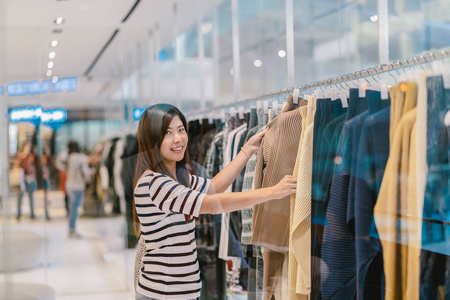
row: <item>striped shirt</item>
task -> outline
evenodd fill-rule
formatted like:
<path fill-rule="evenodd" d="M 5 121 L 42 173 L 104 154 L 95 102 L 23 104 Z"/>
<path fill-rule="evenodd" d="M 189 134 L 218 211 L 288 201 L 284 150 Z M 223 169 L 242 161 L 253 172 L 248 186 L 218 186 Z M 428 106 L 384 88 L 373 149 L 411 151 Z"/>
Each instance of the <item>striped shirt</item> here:
<path fill-rule="evenodd" d="M 192 299 L 200 296 L 201 286 L 195 239 L 195 219 L 185 221 L 185 215 L 198 217 L 203 200 L 210 186 L 210 180 L 192 175 L 189 178 L 192 189 L 188 188 L 166 175 L 158 173 L 151 173 L 139 179 L 135 191 L 135 203 L 138 217 L 141 224 L 141 235 L 145 238 L 146 252 L 142 259 L 143 263 L 136 291 L 140 294 L 155 299 Z"/>

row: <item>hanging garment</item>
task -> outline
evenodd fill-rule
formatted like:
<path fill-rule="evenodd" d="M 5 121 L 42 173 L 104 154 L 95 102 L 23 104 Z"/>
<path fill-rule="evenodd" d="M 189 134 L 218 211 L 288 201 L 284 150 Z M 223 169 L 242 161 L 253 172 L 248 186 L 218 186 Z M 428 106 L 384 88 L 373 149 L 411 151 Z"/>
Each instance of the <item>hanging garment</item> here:
<path fill-rule="evenodd" d="M 228 254 L 228 256 L 232 256 L 244 258 L 240 244 L 241 233 L 242 229 L 240 211 L 237 212 L 233 212 L 229 213 L 229 220 L 230 224 L 229 231 Z M 233 159 L 236 157 L 240 150 L 239 145 L 242 138 L 247 131 L 247 124 L 245 124 L 240 127 L 244 129 L 237 131 L 233 139 L 233 153 L 232 151 Z M 233 188 L 235 181 L 234 181 L 231 187 L 231 191 L 234 192 Z"/>
<path fill-rule="evenodd" d="M 289 299 L 297 299 L 296 286 L 297 279 L 298 275 L 298 262 L 294 256 L 292 240 L 292 234 L 293 222 L 295 207 L 295 202 L 296 194 L 292 194 L 290 201 L 290 209 L 291 207 L 290 218 L 289 246 L 288 269 L 288 276 L 289 290 L 288 288 L 289 295 Z M 307 122 L 308 106 L 310 106 L 311 100 L 309 97 L 308 101 L 308 105 L 299 108 L 300 113 L 302 117 L 302 132 L 299 143 L 299 147 L 296 160 L 294 167 L 294 171 L 293 176 L 297 178 L 299 171 L 300 158 L 302 151 L 302 143 L 304 139 L 305 131 L 307 126 Z"/>
<path fill-rule="evenodd" d="M 258 299 L 262 299 L 263 289 L 263 258 L 260 246 L 250 245 L 252 234 L 252 229 L 251 227 L 252 223 L 253 207 L 243 209 L 241 212 L 242 224 L 241 244 L 244 246 L 248 245 L 252 248 L 247 253 L 247 257 L 249 265 L 249 269 L 248 280 L 249 284 L 248 291 L 248 300 Z M 253 184 L 257 160 L 258 152 L 255 152 L 250 158 L 246 164 L 242 187 L 242 192 L 254 190 L 254 184 Z M 257 126 L 250 130 L 247 136 L 249 138 L 259 132 L 263 131 L 268 122 L 268 114 L 264 114 L 264 109 L 259 109 L 257 113 L 258 115 L 258 122 Z"/>
<path fill-rule="evenodd" d="M 416 141 L 417 161 L 416 165 L 417 171 L 417 203 L 418 207 L 422 207 L 424 202 L 426 182 L 426 178 L 428 170 L 427 157 L 427 143 L 423 142 L 427 140 L 427 93 L 426 79 L 435 74 L 431 71 L 425 71 L 420 73 L 419 80 L 418 89 L 417 110 L 418 108 L 417 117 L 417 134 Z"/>
<path fill-rule="evenodd" d="M 214 136 L 211 146 L 205 158 L 206 162 L 206 166 L 204 169 L 204 177 L 212 179 L 216 175 L 223 169 L 223 147 L 225 131 L 221 131 Z"/>
<path fill-rule="evenodd" d="M 242 192 L 254 190 L 254 179 L 257 162 L 258 152 L 255 152 L 248 161 L 246 165 L 244 177 L 243 182 Z M 250 244 L 251 240 L 252 233 L 251 222 L 252 224 L 253 207 L 249 207 L 242 210 L 242 226 L 241 243 L 245 245 L 246 244 Z M 268 122 L 268 115 L 264 113 L 264 109 L 258 109 L 258 124 L 257 128 L 252 129 L 251 132 L 254 132 L 253 135 L 258 132 L 263 131 Z"/>
<path fill-rule="evenodd" d="M 389 142 L 390 106 L 366 118 L 362 127 L 361 137 L 357 157 L 355 185 L 355 230 L 357 273 L 357 299 L 383 299 L 385 294 L 384 287 L 384 277 L 383 258 L 381 244 L 375 227 L 373 221 L 373 211 L 379 192 L 386 165 L 389 155 Z M 388 105 L 390 100 L 380 100 Z"/>
<path fill-rule="evenodd" d="M 255 135 L 258 129 L 258 119 L 257 112 L 255 108 L 252 108 L 249 114 L 247 125 L 247 131 L 242 144 L 239 148 L 243 146 L 251 137 Z M 238 176 L 236 180 L 236 182 L 234 190 L 236 192 L 241 192 L 242 190 L 243 181 L 245 173 L 246 167 L 244 167 Z"/>
<path fill-rule="evenodd" d="M 450 202 L 450 141 L 447 128 L 444 124 L 445 115 L 450 109 L 450 89 L 444 89 L 442 76 L 434 76 L 426 79 L 427 93 L 427 158 L 428 170 L 423 210 L 422 239 L 422 244 L 420 282 L 420 295 L 422 299 L 437 299 L 441 290 L 445 299 L 450 299 L 450 246 Z"/>
<path fill-rule="evenodd" d="M 328 224 L 324 229 L 324 234 L 322 251 L 321 272 L 321 290 L 323 299 L 349 299 L 353 298 L 356 292 L 356 264 L 354 236 L 348 226 L 347 220 L 348 202 L 348 196 L 351 171 L 354 166 L 351 165 L 352 161 L 352 156 L 357 154 L 352 151 L 356 149 L 357 141 L 353 141 L 353 132 L 356 124 L 359 124 L 360 118 L 357 117 L 368 109 L 368 102 L 363 98 L 359 98 L 355 101 L 350 101 L 347 113 L 347 120 L 344 125 L 340 139 L 337 158 L 326 216 Z"/>
<path fill-rule="evenodd" d="M 401 90 L 401 86 L 403 82 L 401 82 L 394 86 L 393 86 L 389 89 L 389 93 L 392 100 L 391 103 L 392 108 L 391 109 L 390 132 L 390 143 L 392 146 L 392 144 L 396 129 L 397 128 L 403 114 L 403 106 L 405 99 L 405 93 Z"/>
<path fill-rule="evenodd" d="M 255 189 L 273 186 L 279 182 L 286 175 L 293 174 L 293 169 L 298 150 L 298 145 L 301 133 L 301 116 L 299 110 L 294 106 L 292 111 L 285 111 L 268 124 L 269 130 L 266 134 L 261 143 L 255 174 Z M 290 196 L 281 199 L 273 200 L 254 206 L 252 225 L 253 233 L 251 243 L 265 247 L 263 254 L 264 260 L 264 299 L 270 299 L 273 293 L 284 259 L 285 254 L 289 251 L 289 242 Z M 305 100 L 301 99 L 298 106 L 302 106 L 307 104 Z M 289 96 L 288 103 L 292 103 L 292 96 Z M 288 104 L 286 110 L 293 106 Z"/>
<path fill-rule="evenodd" d="M 324 225 L 326 221 L 326 212 L 328 204 L 329 191 L 331 184 L 331 180 L 338 152 L 338 146 L 344 123 L 347 118 L 352 118 L 356 113 L 358 106 L 357 105 L 359 98 L 357 89 L 350 89 L 348 102 L 349 106 L 345 111 L 345 115 L 342 114 L 335 119 L 329 117 L 332 111 L 329 107 L 334 107 L 331 103 L 325 106 L 323 101 L 318 101 L 314 122 L 313 153 L 312 199 L 311 216 L 312 220 L 311 231 L 311 299 L 316 300 L 321 300 L 321 273 L 320 269 L 321 261 Z M 324 145 L 328 145 L 328 150 L 324 150 L 321 159 L 315 153 L 319 146 L 317 140 L 324 140 Z M 329 145 L 325 139 L 327 132 L 332 141 Z M 322 169 L 324 173 L 320 175 L 321 165 L 324 159 L 326 160 Z M 322 186 L 326 188 L 322 191 Z M 325 117 L 325 121 L 321 120 Z"/>
<path fill-rule="evenodd" d="M 112 143 L 110 140 L 107 140 L 103 149 L 101 162 L 100 171 L 101 187 L 102 185 L 103 190 L 107 191 L 109 186 L 109 177 L 107 165 L 107 159 L 111 149 Z"/>
<path fill-rule="evenodd" d="M 408 282 L 418 282 L 417 273 L 418 261 L 408 266 L 408 257 L 417 257 L 417 247 L 408 247 L 413 232 L 409 232 L 411 225 L 410 221 L 405 217 L 410 214 L 417 216 L 416 198 L 415 193 L 408 192 L 409 177 L 415 171 L 415 167 L 411 163 L 410 157 L 414 155 L 411 151 L 411 146 L 415 148 L 415 144 L 411 144 L 411 133 L 416 120 L 417 109 L 413 108 L 417 100 L 417 85 L 413 83 L 402 83 L 397 86 L 401 93 L 400 98 L 391 98 L 391 104 L 395 101 L 403 102 L 403 106 L 391 105 L 391 122 L 393 120 L 392 115 L 399 116 L 398 109 L 403 115 L 391 143 L 389 156 L 374 212 L 375 221 L 383 249 L 383 255 L 386 287 L 385 292 L 385 299 L 417 299 L 417 285 L 406 286 Z"/>
<path fill-rule="evenodd" d="M 229 213 L 223 213 L 222 216 L 222 220 L 220 240 L 219 253 L 219 258 L 227 260 L 228 256 L 229 231 Z M 233 154 L 234 147 L 233 141 L 236 135 L 240 131 L 245 130 L 246 126 L 245 124 L 241 126 L 228 133 L 227 141 L 226 146 L 223 153 L 223 167 L 225 167 L 231 162 L 234 157 Z M 231 192 L 231 185 L 224 191 L 227 192 Z"/>
<path fill-rule="evenodd" d="M 291 222 L 290 243 L 289 266 L 289 299 L 308 299 L 311 291 L 311 211 L 311 196 L 313 141 L 314 120 L 317 98 L 313 96 L 309 99 L 307 108 L 301 107 L 300 112 L 302 115 L 302 133 L 300 143 L 298 160 L 296 163 L 294 176 L 297 176 L 297 187 L 296 194 L 291 197 Z"/>
<path fill-rule="evenodd" d="M 137 237 L 135 235 L 134 230 L 133 207 L 133 192 L 134 188 L 133 183 L 134 173 L 137 161 L 138 149 L 138 145 L 137 136 L 129 134 L 126 137 L 125 147 L 122 155 L 123 165 L 121 172 L 121 178 L 123 183 L 124 189 L 124 195 L 126 204 L 125 208 L 126 216 L 127 244 L 128 249 L 135 247 L 138 241 Z"/>
<path fill-rule="evenodd" d="M 124 189 L 123 182 L 121 176 L 122 166 L 123 168 L 122 160 L 121 158 L 123 154 L 125 145 L 125 137 L 121 137 L 117 142 L 116 147 L 114 154 L 113 161 L 114 159 L 113 174 L 114 174 L 113 179 L 114 189 L 119 201 L 119 205 L 121 213 L 125 213 L 126 209 Z"/>

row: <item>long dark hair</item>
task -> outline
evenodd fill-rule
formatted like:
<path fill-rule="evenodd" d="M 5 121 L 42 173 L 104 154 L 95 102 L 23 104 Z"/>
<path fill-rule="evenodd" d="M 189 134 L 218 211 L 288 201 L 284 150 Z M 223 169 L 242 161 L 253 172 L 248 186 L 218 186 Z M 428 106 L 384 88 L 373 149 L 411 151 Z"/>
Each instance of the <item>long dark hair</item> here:
<path fill-rule="evenodd" d="M 160 147 L 170 123 L 175 116 L 178 116 L 182 122 L 187 132 L 188 128 L 186 120 L 184 116 L 175 106 L 168 104 L 157 104 L 147 108 L 142 115 L 139 121 L 137 134 L 138 148 L 138 154 L 134 177 L 134 189 L 137 184 L 137 182 L 145 171 L 149 170 L 163 174 L 171 177 L 175 180 L 189 188 L 190 186 L 188 173 L 193 175 L 193 169 L 189 157 L 188 151 L 186 150 L 184 157 L 181 161 L 177 162 L 177 174 L 172 174 L 165 165 L 160 152 Z M 133 208 L 134 230 L 137 237 L 140 233 L 140 223 L 136 211 L 134 195 L 133 196 Z"/>

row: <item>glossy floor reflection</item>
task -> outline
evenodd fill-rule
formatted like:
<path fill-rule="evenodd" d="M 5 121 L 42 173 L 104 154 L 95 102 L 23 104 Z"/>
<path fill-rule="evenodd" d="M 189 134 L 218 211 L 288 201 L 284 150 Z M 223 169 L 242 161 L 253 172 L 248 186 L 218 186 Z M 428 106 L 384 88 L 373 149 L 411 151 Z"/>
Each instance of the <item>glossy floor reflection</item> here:
<path fill-rule="evenodd" d="M 11 213 L 3 213 L 10 218 L 3 218 L 2 222 L 3 230 L 13 236 L 19 232 L 32 232 L 45 238 L 46 242 L 42 243 L 40 249 L 32 249 L 28 251 L 39 251 L 39 258 L 33 268 L 9 273 L 0 273 L 0 281 L 19 283 L 28 283 L 48 285 L 55 290 L 56 299 L 66 300 L 83 299 L 90 300 L 97 299 L 120 300 L 134 299 L 133 278 L 133 273 L 135 249 L 125 249 L 125 240 L 124 235 L 125 227 L 124 216 L 94 219 L 81 217 L 78 222 L 77 228 L 82 238 L 68 238 L 68 226 L 62 192 L 51 192 L 51 221 L 46 221 L 44 217 L 42 192 L 37 191 L 36 196 L 36 214 L 37 218 L 33 220 L 29 218 L 28 198 L 23 200 L 23 216 L 19 223 L 15 217 L 17 198 L 12 194 L 8 207 L 2 207 Z"/>

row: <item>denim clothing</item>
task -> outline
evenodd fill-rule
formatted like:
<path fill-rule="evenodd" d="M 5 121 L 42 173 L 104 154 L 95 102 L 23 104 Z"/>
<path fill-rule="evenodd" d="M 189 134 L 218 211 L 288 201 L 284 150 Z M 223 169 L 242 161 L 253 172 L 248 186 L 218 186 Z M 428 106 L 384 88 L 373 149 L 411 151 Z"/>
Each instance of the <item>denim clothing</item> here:
<path fill-rule="evenodd" d="M 31 181 L 29 182 L 25 181 L 25 190 L 27 193 L 29 197 L 30 207 L 30 212 L 31 218 L 35 218 L 34 209 L 34 199 L 33 195 L 35 190 L 36 190 L 36 181 Z M 24 191 L 20 191 L 19 194 L 18 199 L 18 203 L 17 218 L 21 218 L 21 207 Z"/>
<path fill-rule="evenodd" d="M 428 172 L 426 182 L 426 187 L 423 211 L 422 240 L 423 249 L 421 255 L 421 273 L 420 277 L 421 283 L 420 293 L 421 299 L 437 299 L 439 286 L 445 286 L 445 299 L 450 299 L 450 275 L 448 269 L 450 262 L 450 252 L 449 248 L 444 246 L 437 249 L 433 249 L 433 252 L 425 250 L 432 246 L 438 244 L 447 245 L 450 241 L 450 228 L 449 224 L 450 218 L 450 161 L 449 154 L 450 140 L 447 129 L 444 124 L 444 119 L 446 114 L 450 109 L 450 89 L 445 89 L 443 85 L 443 80 L 441 76 L 427 77 L 427 154 Z"/>
<path fill-rule="evenodd" d="M 82 204 L 84 197 L 84 191 L 82 190 L 67 190 L 69 197 L 69 205 L 70 209 L 69 216 L 69 229 L 70 231 L 74 231 L 76 226 L 76 221 L 78 217 L 78 210 L 79 208 Z"/>

